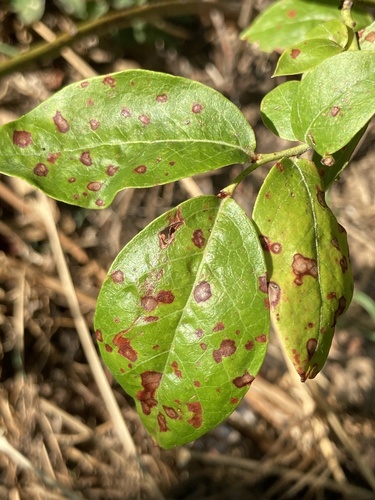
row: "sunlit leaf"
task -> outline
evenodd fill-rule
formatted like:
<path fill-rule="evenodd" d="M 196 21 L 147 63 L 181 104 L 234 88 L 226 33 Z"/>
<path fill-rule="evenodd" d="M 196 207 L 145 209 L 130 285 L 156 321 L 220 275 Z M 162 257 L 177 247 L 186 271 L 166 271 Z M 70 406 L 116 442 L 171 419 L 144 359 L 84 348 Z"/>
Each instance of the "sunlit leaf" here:
<path fill-rule="evenodd" d="M 295 136 L 301 141 L 309 144 L 322 156 L 334 153 L 347 144 L 355 135 L 371 118 L 375 111 L 375 54 L 371 51 L 347 51 L 325 61 L 309 72 L 301 82 L 292 112 L 292 125 Z"/>
<path fill-rule="evenodd" d="M 163 184 L 192 175 L 213 170 L 226 165 L 247 162 L 255 147 L 254 133 L 239 109 L 219 93 L 199 83 L 179 77 L 142 70 L 131 70 L 115 74 L 97 77 L 68 86 L 25 116 L 0 128 L 0 172 L 23 178 L 52 197 L 73 204 L 90 208 L 102 208 L 109 205 L 118 191 L 127 187 L 146 187 Z"/>
<path fill-rule="evenodd" d="M 241 38 L 253 43 L 257 43 L 262 51 L 269 52 L 276 50 L 281 51 L 291 46 L 304 40 L 307 33 L 320 24 L 326 21 L 334 19 L 340 19 L 341 13 L 337 0 L 327 0 L 323 2 L 311 0 L 281 0 L 272 4 L 260 14 L 250 26 L 242 32 Z M 356 22 L 356 29 L 361 29 L 367 25 L 372 21 L 371 16 L 355 8 L 352 11 L 353 17 Z"/>
<path fill-rule="evenodd" d="M 302 380 L 315 377 L 322 368 L 328 355 L 337 319 L 349 306 L 353 291 L 353 284 L 345 230 L 338 223 L 325 201 L 323 186 L 314 162 L 302 159 L 284 159 L 271 169 L 257 197 L 253 217 L 259 231 L 269 271 L 269 295 L 272 321 L 289 356 Z"/>
<path fill-rule="evenodd" d="M 297 94 L 299 83 L 298 81 L 290 81 L 279 85 L 264 97 L 261 103 L 261 118 L 266 127 L 280 137 L 292 141 L 296 141 L 291 125 L 291 112 L 294 100 Z"/>
<path fill-rule="evenodd" d="M 95 318 L 95 328 L 102 356 L 116 379 L 134 399 L 139 413 L 148 431 L 166 448 L 187 443 L 216 426 L 234 410 L 248 389 L 263 361 L 268 340 L 269 322 L 265 262 L 257 234 L 251 221 L 233 199 L 220 200 L 213 196 L 203 196 L 189 200 L 155 220 L 133 239 L 120 253 L 113 264 L 100 292 Z"/>

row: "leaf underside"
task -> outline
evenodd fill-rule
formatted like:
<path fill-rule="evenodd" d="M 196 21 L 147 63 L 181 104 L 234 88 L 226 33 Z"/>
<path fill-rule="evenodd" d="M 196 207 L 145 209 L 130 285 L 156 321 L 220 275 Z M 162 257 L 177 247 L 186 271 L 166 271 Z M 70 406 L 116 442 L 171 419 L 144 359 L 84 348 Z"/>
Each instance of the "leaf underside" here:
<path fill-rule="evenodd" d="M 117 257 L 100 292 L 95 318 L 95 327 L 101 353 L 105 362 L 116 379 L 134 399 L 139 413 L 147 429 L 163 447 L 168 448 L 191 441 L 216 426 L 234 410 L 248 389 L 262 363 L 266 351 L 269 327 L 269 316 L 264 256 L 253 224 L 233 199 L 220 200 L 213 196 L 203 196 L 189 200 L 155 220 L 129 243 Z"/>
<path fill-rule="evenodd" d="M 226 165 L 248 161 L 255 148 L 254 133 L 239 109 L 219 93 L 199 83 L 179 77 L 142 70 L 131 70 L 110 75 L 97 77 L 68 86 L 23 117 L 0 128 L 0 171 L 8 175 L 20 177 L 52 197 L 79 206 L 98 209 L 109 205 L 118 191 L 128 187 L 148 187 L 167 183 L 192 175 L 213 170 Z"/>
<path fill-rule="evenodd" d="M 284 159 L 272 168 L 261 188 L 254 209 L 253 218 L 258 228 L 269 272 L 269 296 L 271 308 L 271 318 L 282 342 L 302 381 L 314 377 L 321 370 L 328 355 L 337 319 L 349 306 L 353 291 L 353 283 L 346 234 L 325 202 L 323 186 L 314 163 L 303 159 Z"/>

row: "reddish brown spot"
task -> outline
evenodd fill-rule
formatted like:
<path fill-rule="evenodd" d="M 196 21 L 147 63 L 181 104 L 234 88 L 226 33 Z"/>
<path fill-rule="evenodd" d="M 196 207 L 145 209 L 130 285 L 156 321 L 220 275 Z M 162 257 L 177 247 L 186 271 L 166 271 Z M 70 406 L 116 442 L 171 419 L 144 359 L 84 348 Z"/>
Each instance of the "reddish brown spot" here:
<path fill-rule="evenodd" d="M 143 126 L 147 126 L 150 123 L 151 119 L 150 117 L 144 114 L 143 114 L 139 116 L 138 119 L 142 124 Z"/>
<path fill-rule="evenodd" d="M 97 341 L 102 342 L 103 340 L 103 338 L 101 330 L 97 329 L 95 332 Z"/>
<path fill-rule="evenodd" d="M 348 269 L 348 264 L 347 260 L 345 256 L 343 256 L 340 260 L 339 262 L 343 273 L 345 273 Z"/>
<path fill-rule="evenodd" d="M 272 253 L 277 254 L 281 253 L 282 249 L 282 245 L 280 243 L 276 242 L 274 244 L 273 242 L 269 248 Z"/>
<path fill-rule="evenodd" d="M 87 198 L 88 194 L 87 192 L 83 192 L 82 194 L 85 198 L 86 196 Z"/>
<path fill-rule="evenodd" d="M 234 341 L 229 339 L 227 339 L 222 341 L 220 346 L 218 350 L 214 350 L 213 353 L 213 357 L 216 363 L 220 363 L 221 362 L 223 357 L 229 357 L 234 354 L 236 350 L 236 346 Z"/>
<path fill-rule="evenodd" d="M 111 164 L 107 166 L 106 170 L 106 174 L 109 176 L 114 176 L 115 174 L 119 169 L 119 167 L 115 167 L 115 166 Z"/>
<path fill-rule="evenodd" d="M 306 347 L 308 356 L 308 360 L 310 361 L 314 354 L 316 350 L 318 342 L 316 338 L 311 338 L 307 340 Z"/>
<path fill-rule="evenodd" d="M 250 340 L 246 342 L 245 347 L 246 350 L 250 351 L 252 350 L 254 346 L 254 342 Z"/>
<path fill-rule="evenodd" d="M 94 100 L 92 98 L 88 98 L 86 102 L 87 106 L 91 107 L 94 106 Z"/>
<path fill-rule="evenodd" d="M 70 127 L 67 121 L 62 115 L 60 111 L 56 111 L 56 113 L 54 117 L 53 116 L 53 120 L 59 132 L 63 133 L 67 133 L 70 129 Z"/>
<path fill-rule="evenodd" d="M 124 338 L 123 336 L 124 332 L 122 331 L 114 336 L 113 341 L 113 343 L 117 346 L 118 350 L 118 353 L 126 358 L 130 361 L 135 362 L 138 358 L 138 354 L 132 347 L 130 343 L 132 341 L 128 338 Z"/>
<path fill-rule="evenodd" d="M 174 166 L 176 162 L 174 161 L 170 161 L 169 164 L 170 166 Z"/>
<path fill-rule="evenodd" d="M 194 231 L 192 241 L 195 246 L 199 248 L 203 248 L 205 244 L 206 241 L 203 235 L 203 233 L 201 229 L 198 229 Z"/>
<path fill-rule="evenodd" d="M 160 248 L 164 249 L 171 245 L 175 239 L 176 233 L 185 223 L 185 219 L 181 215 L 181 210 L 182 209 L 178 208 L 173 217 L 169 216 L 168 218 L 169 222 L 168 226 L 158 233 L 159 244 Z"/>
<path fill-rule="evenodd" d="M 157 316 L 146 316 L 148 317 L 144 317 L 144 321 L 148 323 L 149 323 L 153 322 L 158 321 L 159 317 Z"/>
<path fill-rule="evenodd" d="M 107 352 L 111 353 L 113 350 L 113 349 L 109 344 L 105 344 L 105 348 Z"/>
<path fill-rule="evenodd" d="M 160 103 L 164 103 L 168 101 L 168 97 L 167 94 L 160 94 L 162 95 L 157 95 L 156 97 L 156 101 Z"/>
<path fill-rule="evenodd" d="M 316 186 L 316 190 L 317 194 L 316 193 L 317 199 L 319 203 L 323 208 L 327 208 L 327 205 L 325 199 L 325 192 L 322 190 L 321 190 L 319 186 Z"/>
<path fill-rule="evenodd" d="M 73 199 L 77 200 L 78 198 L 79 200 L 79 195 L 78 194 L 74 194 L 73 197 Z"/>
<path fill-rule="evenodd" d="M 115 324 L 116 322 L 116 324 L 120 323 L 120 319 L 117 317 L 116 316 L 113 320 Z"/>
<path fill-rule="evenodd" d="M 59 152 L 57 153 L 52 153 L 48 154 L 47 159 L 48 162 L 54 164 L 61 155 L 61 153 Z"/>
<path fill-rule="evenodd" d="M 297 11 L 295 10 L 291 10 L 287 12 L 287 17 L 292 18 L 296 17 L 297 15 Z"/>
<path fill-rule="evenodd" d="M 41 163 L 37 163 L 34 168 L 33 171 L 36 175 L 41 177 L 45 177 L 47 176 L 49 171 L 47 166 L 45 164 Z"/>
<path fill-rule="evenodd" d="M 253 381 L 254 381 L 255 377 L 249 374 L 248 371 L 245 371 L 243 375 L 236 378 L 232 381 L 234 385 L 238 388 L 241 388 L 247 385 L 250 386 Z"/>
<path fill-rule="evenodd" d="M 123 271 L 119 270 L 114 270 L 111 274 L 111 278 L 114 283 L 119 284 L 124 282 L 124 275 Z"/>
<path fill-rule="evenodd" d="M 310 329 L 314 327 L 315 326 L 314 323 L 310 322 L 309 324 L 308 322 L 308 328 L 310 328 Z"/>
<path fill-rule="evenodd" d="M 201 387 L 201 383 L 199 381 L 195 380 L 193 383 L 194 386 L 197 387 Z"/>
<path fill-rule="evenodd" d="M 197 303 L 204 302 L 208 300 L 212 296 L 210 284 L 206 281 L 202 281 L 195 287 L 194 292 L 194 298 Z"/>
<path fill-rule="evenodd" d="M 237 404 L 239 401 L 239 399 L 237 398 L 231 398 L 230 400 L 230 404 Z"/>
<path fill-rule="evenodd" d="M 270 305 L 269 298 L 265 298 L 264 301 L 265 309 L 268 310 L 270 309 Z"/>
<path fill-rule="evenodd" d="M 339 299 L 338 303 L 338 307 L 334 315 L 334 320 L 332 326 L 333 328 L 336 324 L 337 320 L 339 316 L 343 314 L 346 308 L 346 298 L 343 296 L 342 295 Z"/>
<path fill-rule="evenodd" d="M 192 112 L 196 114 L 198 114 L 202 112 L 203 108 L 203 106 L 199 103 L 194 103 L 192 107 Z"/>
<path fill-rule="evenodd" d="M 340 251 L 340 248 L 339 243 L 337 239 L 338 238 L 333 238 L 331 241 L 332 245 L 338 250 Z"/>
<path fill-rule="evenodd" d="M 337 115 L 341 110 L 341 108 L 337 106 L 333 106 L 330 111 L 330 113 L 332 117 L 336 117 Z"/>
<path fill-rule="evenodd" d="M 224 330 L 225 328 L 224 324 L 221 322 L 220 322 L 215 325 L 215 327 L 211 330 L 216 333 L 217 332 Z"/>
<path fill-rule="evenodd" d="M 255 341 L 261 343 L 266 343 L 267 341 L 267 336 L 264 334 L 262 334 L 260 335 L 256 337 L 255 336 Z"/>
<path fill-rule="evenodd" d="M 89 124 L 90 122 L 90 126 L 93 131 L 97 129 L 98 127 L 99 129 L 100 123 L 98 120 L 94 119 L 90 119 Z"/>
<path fill-rule="evenodd" d="M 94 192 L 99 191 L 102 185 L 100 182 L 89 182 L 91 183 L 87 184 L 87 189 Z"/>
<path fill-rule="evenodd" d="M 259 290 L 264 293 L 266 293 L 268 292 L 267 281 L 267 277 L 266 275 L 262 275 L 258 277 L 258 282 Z"/>
<path fill-rule="evenodd" d="M 175 297 L 174 295 L 171 291 L 167 291 L 163 290 L 159 292 L 158 293 L 156 299 L 159 303 L 168 304 L 169 304 L 173 302 Z"/>
<path fill-rule="evenodd" d="M 205 343 L 201 343 L 200 345 L 201 349 L 205 351 L 207 349 L 207 345 Z"/>
<path fill-rule="evenodd" d="M 160 432 L 165 432 L 169 431 L 169 429 L 167 425 L 166 418 L 163 414 L 159 412 L 157 416 L 157 420 Z"/>
<path fill-rule="evenodd" d="M 327 294 L 327 298 L 328 300 L 332 300 L 332 299 L 336 298 L 336 293 L 333 291 Z"/>
<path fill-rule="evenodd" d="M 276 307 L 278 304 L 280 300 L 281 292 L 280 288 L 278 284 L 272 281 L 271 281 L 268 288 L 269 294 L 270 303 L 271 307 Z"/>
<path fill-rule="evenodd" d="M 146 296 L 141 298 L 141 306 L 148 312 L 152 311 L 153 310 L 157 307 L 158 303 L 158 302 L 155 297 L 151 296 Z"/>
<path fill-rule="evenodd" d="M 172 419 L 178 419 L 178 414 L 176 410 L 174 408 L 163 405 L 163 408 L 167 416 Z"/>
<path fill-rule="evenodd" d="M 96 205 L 100 207 L 105 205 L 105 202 L 101 199 L 97 199 L 95 202 Z"/>
<path fill-rule="evenodd" d="M 345 229 L 342 225 L 338 223 L 338 229 L 340 233 L 342 233 L 346 234 L 346 230 Z"/>
<path fill-rule="evenodd" d="M 109 85 L 110 87 L 115 88 L 116 86 L 116 81 L 113 77 L 109 75 L 104 77 L 103 82 L 105 85 Z"/>
<path fill-rule="evenodd" d="M 298 49 L 292 49 L 290 54 L 292 59 L 296 59 L 300 54 L 302 52 Z"/>
<path fill-rule="evenodd" d="M 284 166 L 281 162 L 277 162 L 275 165 L 276 169 L 281 173 L 283 173 L 285 171 L 285 167 Z"/>
<path fill-rule="evenodd" d="M 329 155 L 322 157 L 320 161 L 321 164 L 327 167 L 331 167 L 335 164 L 335 160 L 333 156 L 332 155 Z M 324 172 L 324 169 L 320 171 L 319 174 L 321 177 L 324 176 L 325 170 Z"/>
<path fill-rule="evenodd" d="M 202 338 L 203 334 L 203 330 L 201 329 L 197 329 L 195 332 L 195 333 L 198 338 Z"/>
<path fill-rule="evenodd" d="M 153 350 L 157 350 L 161 347 L 157 344 L 153 346 L 152 348 Z"/>
<path fill-rule="evenodd" d="M 318 275 L 317 262 L 315 259 L 311 259 L 303 256 L 298 253 L 293 256 L 292 270 L 296 277 L 294 283 L 299 286 L 302 285 L 304 276 L 310 276 L 317 280 Z"/>
<path fill-rule="evenodd" d="M 173 369 L 174 373 L 177 377 L 181 379 L 182 377 L 182 373 L 178 366 L 178 363 L 175 361 L 173 361 L 171 365 Z"/>
<path fill-rule="evenodd" d="M 91 166 L 93 162 L 92 161 L 89 151 L 85 151 L 83 152 L 82 152 L 79 159 L 80 159 L 81 163 L 85 165 L 86 166 Z"/>
<path fill-rule="evenodd" d="M 141 299 L 141 304 L 143 308 L 147 311 L 150 311 L 156 308 L 159 303 L 165 304 L 169 304 L 173 302 L 175 297 L 173 293 L 170 291 L 161 290 L 163 291 L 158 292 L 157 296 L 156 297 L 152 296 L 146 296 Z"/>
<path fill-rule="evenodd" d="M 373 32 L 368 33 L 365 38 L 366 41 L 370 43 L 371 43 L 375 42 L 375 31 L 371 31 Z"/>
<path fill-rule="evenodd" d="M 19 147 L 21 148 L 25 148 L 31 145 L 32 143 L 32 138 L 31 133 L 30 133 L 26 131 L 14 131 L 13 134 L 13 143 Z"/>
<path fill-rule="evenodd" d="M 122 374 L 126 372 L 125 371 L 124 368 L 120 368 L 120 371 Z"/>
<path fill-rule="evenodd" d="M 89 82 L 87 81 L 82 81 L 84 82 L 80 82 L 82 83 L 80 84 L 82 88 L 85 88 L 89 86 Z"/>
<path fill-rule="evenodd" d="M 151 409 L 157 405 L 157 402 L 155 398 L 155 393 L 160 384 L 162 373 L 154 371 L 146 371 L 141 374 L 141 384 L 144 389 L 142 391 L 138 391 L 136 397 L 141 403 L 142 410 L 145 415 L 150 415 Z"/>
<path fill-rule="evenodd" d="M 123 107 L 121 110 L 121 116 L 125 117 L 126 118 L 131 117 L 132 115 L 132 113 L 130 109 L 126 107 Z"/>
<path fill-rule="evenodd" d="M 192 403 L 187 403 L 186 405 L 188 409 L 193 415 L 187 422 L 195 428 L 197 428 L 201 427 L 202 423 L 202 408 L 200 403 L 198 402 L 194 402 Z"/>
<path fill-rule="evenodd" d="M 146 165 L 140 165 L 136 167 L 133 171 L 139 174 L 144 174 L 147 170 L 147 169 Z"/>

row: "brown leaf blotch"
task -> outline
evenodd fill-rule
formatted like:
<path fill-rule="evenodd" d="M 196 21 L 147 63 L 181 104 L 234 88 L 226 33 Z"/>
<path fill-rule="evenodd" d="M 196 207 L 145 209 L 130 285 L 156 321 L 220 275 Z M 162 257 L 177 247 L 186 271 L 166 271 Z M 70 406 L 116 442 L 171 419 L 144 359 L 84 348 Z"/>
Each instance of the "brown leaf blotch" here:
<path fill-rule="evenodd" d="M 264 293 L 268 293 L 267 278 L 267 276 L 266 275 L 262 275 L 258 277 L 258 286 L 260 291 Z"/>
<path fill-rule="evenodd" d="M 375 31 L 371 31 L 373 32 L 368 33 L 365 38 L 366 41 L 370 43 L 374 43 L 375 41 Z"/>
<path fill-rule="evenodd" d="M 113 282 L 117 284 L 123 283 L 125 278 L 124 275 L 123 271 L 122 271 L 118 269 L 113 271 L 112 271 L 111 275 L 110 275 Z"/>
<path fill-rule="evenodd" d="M 315 353 L 317 346 L 318 342 L 316 338 L 309 338 L 306 344 L 308 359 L 310 361 Z"/>
<path fill-rule="evenodd" d="M 281 290 L 278 284 L 272 281 L 269 284 L 268 289 L 269 295 L 269 299 L 271 307 L 275 307 L 279 304 L 281 294 Z"/>
<path fill-rule="evenodd" d="M 254 381 L 255 377 L 249 374 L 247 370 L 246 370 L 242 376 L 237 377 L 232 381 L 234 385 L 238 388 L 242 388 L 248 385 L 249 387 L 253 381 Z"/>
<path fill-rule="evenodd" d="M 334 314 L 334 318 L 332 326 L 333 328 L 336 324 L 337 320 L 339 316 L 343 314 L 346 308 L 346 304 L 347 304 L 346 298 L 343 296 L 342 295 L 339 299 L 338 303 L 338 307 L 335 312 Z"/>
<path fill-rule="evenodd" d="M 58 159 L 61 155 L 61 152 L 57 152 L 59 153 L 49 153 L 47 157 L 47 161 L 50 163 L 54 164 Z"/>
<path fill-rule="evenodd" d="M 34 168 L 33 170 L 34 174 L 40 177 L 45 177 L 48 175 L 49 171 L 48 167 L 45 164 L 41 163 L 37 163 Z"/>
<path fill-rule="evenodd" d="M 86 151 L 82 152 L 79 158 L 80 162 L 86 166 L 91 166 L 93 162 L 89 151 Z"/>
<path fill-rule="evenodd" d="M 200 229 L 196 229 L 193 233 L 192 241 L 195 246 L 200 249 L 204 247 L 206 241 L 203 235 L 203 231 Z"/>
<path fill-rule="evenodd" d="M 105 350 L 110 353 L 113 352 L 113 348 L 108 344 L 105 344 Z"/>
<path fill-rule="evenodd" d="M 177 412 L 174 408 L 163 405 L 163 408 L 167 416 L 172 419 L 178 419 L 179 416 Z"/>
<path fill-rule="evenodd" d="M 138 166 L 133 170 L 135 173 L 142 174 L 146 173 L 147 169 L 147 166 L 145 165 L 140 165 Z"/>
<path fill-rule="evenodd" d="M 13 143 L 19 147 L 21 148 L 25 148 L 31 145 L 33 141 L 32 142 L 32 138 L 31 133 L 30 133 L 26 131 L 14 131 L 13 134 Z"/>
<path fill-rule="evenodd" d="M 330 111 L 330 113 L 332 117 L 336 117 L 341 110 L 341 108 L 337 106 L 333 106 Z"/>
<path fill-rule="evenodd" d="M 118 165 L 116 168 L 114 165 L 111 164 L 107 166 L 106 170 L 106 174 L 109 176 L 114 176 L 115 174 L 119 169 Z"/>
<path fill-rule="evenodd" d="M 251 351 L 254 347 L 254 342 L 250 340 L 248 340 L 245 345 L 245 349 L 249 351 Z"/>
<path fill-rule="evenodd" d="M 105 85 L 109 85 L 111 88 L 115 88 L 116 86 L 116 81 L 112 76 L 108 75 L 104 77 L 103 82 Z"/>
<path fill-rule="evenodd" d="M 255 336 L 255 341 L 261 343 L 266 343 L 267 341 L 267 336 L 264 334 L 262 334 L 260 335 L 256 337 Z"/>
<path fill-rule="evenodd" d="M 182 377 L 182 373 L 178 366 L 178 365 L 177 361 L 173 361 L 171 364 L 173 371 L 176 376 L 181 379 Z"/>
<path fill-rule="evenodd" d="M 105 204 L 105 202 L 101 199 L 97 199 L 95 202 L 96 205 L 100 207 L 104 206 Z"/>
<path fill-rule="evenodd" d="M 94 131 L 99 128 L 100 124 L 100 122 L 98 120 L 94 119 L 90 119 L 89 124 L 90 122 L 90 128 Z"/>
<path fill-rule="evenodd" d="M 194 292 L 194 298 L 197 303 L 204 302 L 211 298 L 212 295 L 211 288 L 210 284 L 206 281 L 202 281 L 195 287 Z"/>
<path fill-rule="evenodd" d="M 169 431 L 169 429 L 167 425 L 166 418 L 163 414 L 159 412 L 157 416 L 157 420 L 160 432 L 165 432 Z"/>
<path fill-rule="evenodd" d="M 298 49 L 294 49 L 296 48 L 292 49 L 290 54 L 292 59 L 296 60 L 295 59 L 300 55 L 301 51 Z"/>
<path fill-rule="evenodd" d="M 121 333 L 116 334 L 113 339 L 113 343 L 115 344 L 118 349 L 118 353 L 122 356 L 128 359 L 129 361 L 134 362 L 138 359 L 138 354 L 133 348 L 130 343 L 131 341 L 129 338 L 123 337 L 124 332 L 119 332 Z"/>
<path fill-rule="evenodd" d="M 102 185 L 100 182 L 95 181 L 93 182 L 89 182 L 91 183 L 87 184 L 87 189 L 94 192 L 99 191 Z"/>
<path fill-rule="evenodd" d="M 98 329 L 95 332 L 97 341 L 102 342 L 103 340 L 102 331 Z"/>
<path fill-rule="evenodd" d="M 56 111 L 55 116 L 54 114 L 53 120 L 55 124 L 58 131 L 62 133 L 67 133 L 70 129 L 70 127 L 67 121 L 62 115 L 60 111 Z"/>
<path fill-rule="evenodd" d="M 143 126 L 147 126 L 151 121 L 151 118 L 148 116 L 144 114 L 143 114 L 139 116 L 138 119 L 142 124 Z"/>
<path fill-rule="evenodd" d="M 296 277 L 294 280 L 294 283 L 299 286 L 303 284 L 303 276 L 310 276 L 317 280 L 318 275 L 317 260 L 305 257 L 299 253 L 294 255 L 292 265 L 292 270 Z"/>
<path fill-rule="evenodd" d="M 221 362 L 223 357 L 229 357 L 233 355 L 236 351 L 236 346 L 234 341 L 229 339 L 226 339 L 222 341 L 220 346 L 218 350 L 214 350 L 213 353 L 213 357 L 216 363 L 220 363 Z"/>
<path fill-rule="evenodd" d="M 202 414 L 202 408 L 200 403 L 198 402 L 195 402 L 191 403 L 187 403 L 186 405 L 188 409 L 193 415 L 187 422 L 195 428 L 197 428 L 201 427 L 203 421 Z"/>
<path fill-rule="evenodd" d="M 318 186 L 316 186 L 316 190 L 317 194 L 316 193 L 317 199 L 319 203 L 323 208 L 327 208 L 328 207 L 325 200 L 325 192 Z"/>
<path fill-rule="evenodd" d="M 162 373 L 154 371 L 146 371 L 141 374 L 141 383 L 143 390 L 137 392 L 136 398 L 140 401 L 143 413 L 146 415 L 150 415 L 151 409 L 157 405 L 157 402 L 155 398 L 155 393 L 160 384 L 162 376 Z"/>
<path fill-rule="evenodd" d="M 216 333 L 217 332 L 224 330 L 225 328 L 224 324 L 222 322 L 218 322 L 212 330 L 212 331 Z"/>
<path fill-rule="evenodd" d="M 203 108 L 203 106 L 199 103 L 194 103 L 192 107 L 192 112 L 196 114 L 198 114 L 202 112 Z"/>

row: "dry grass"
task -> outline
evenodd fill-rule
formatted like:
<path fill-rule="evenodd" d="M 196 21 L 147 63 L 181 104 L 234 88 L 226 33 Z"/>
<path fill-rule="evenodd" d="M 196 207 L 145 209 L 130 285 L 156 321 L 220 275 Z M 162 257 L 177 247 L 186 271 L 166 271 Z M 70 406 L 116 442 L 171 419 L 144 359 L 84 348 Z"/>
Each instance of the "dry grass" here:
<path fill-rule="evenodd" d="M 221 426 L 191 445 L 167 452 L 159 449 L 145 431 L 131 401 L 101 366 L 92 337 L 92 320 L 97 295 L 108 266 L 125 243 L 157 215 L 198 192 L 215 193 L 230 182 L 238 171 L 236 166 L 215 174 L 148 190 L 130 190 L 120 193 L 111 207 L 99 212 L 90 212 L 47 200 L 19 180 L 0 178 L 0 499 L 200 499 L 262 498 L 267 499 L 375 498 L 375 475 L 374 320 L 355 302 L 339 324 L 327 366 L 315 381 L 302 385 L 289 367 L 275 338 L 261 373 L 238 410 Z M 2 124 L 27 111 L 63 85 L 91 74 L 129 67 L 164 70 L 192 78 L 215 87 L 240 105 L 257 132 L 259 151 L 271 151 L 285 146 L 261 128 L 258 109 L 260 96 L 274 85 L 270 79 L 274 61 L 238 41 L 238 24 L 214 12 L 187 28 L 168 23 L 161 28 L 184 40 L 177 50 L 151 46 L 147 51 L 133 48 L 125 59 L 109 52 L 110 38 L 83 41 L 54 64 L 36 64 L 35 68 L 0 80 L 0 120 Z M 375 260 L 374 244 L 375 210 L 374 131 L 372 127 L 348 170 L 330 191 L 330 202 L 349 235 L 356 288 L 374 298 Z M 238 190 L 236 198 L 249 214 L 264 174 L 256 171 Z M 34 38 L 53 36 L 42 23 L 27 31 L 14 23 L 12 37 L 25 46 Z M 253 1 L 238 2 L 240 23 L 246 24 Z M 63 22 L 57 11 L 53 12 L 52 29 Z"/>

